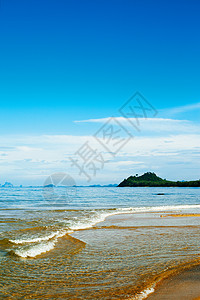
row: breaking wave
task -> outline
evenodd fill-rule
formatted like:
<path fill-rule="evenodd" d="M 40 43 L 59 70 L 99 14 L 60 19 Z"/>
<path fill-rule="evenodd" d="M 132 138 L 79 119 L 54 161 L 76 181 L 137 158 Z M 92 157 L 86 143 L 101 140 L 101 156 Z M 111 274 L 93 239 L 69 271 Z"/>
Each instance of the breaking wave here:
<path fill-rule="evenodd" d="M 11 242 L 15 247 L 11 251 L 15 253 L 18 257 L 26 258 L 30 257 L 32 258 L 49 251 L 53 249 L 58 241 L 58 238 L 60 238 L 77 230 L 83 230 L 92 227 L 96 224 L 102 222 L 109 216 L 120 214 L 138 213 L 145 212 L 155 212 L 172 211 L 188 209 L 200 209 L 200 205 L 196 204 L 192 205 L 175 205 L 147 207 L 131 207 L 114 209 L 96 210 L 90 211 L 85 214 L 81 215 L 80 218 L 72 218 L 71 220 L 63 221 L 65 227 L 61 230 L 54 231 L 49 233 L 45 235 L 44 232 L 42 235 L 38 236 L 32 234 L 30 237 L 25 236 L 20 238 L 12 239 L 7 240 L 8 247 Z M 146 293 L 152 292 L 152 289 L 144 291 L 140 297 L 144 297 Z M 139 299 L 145 299 L 143 298 L 136 298 Z"/>

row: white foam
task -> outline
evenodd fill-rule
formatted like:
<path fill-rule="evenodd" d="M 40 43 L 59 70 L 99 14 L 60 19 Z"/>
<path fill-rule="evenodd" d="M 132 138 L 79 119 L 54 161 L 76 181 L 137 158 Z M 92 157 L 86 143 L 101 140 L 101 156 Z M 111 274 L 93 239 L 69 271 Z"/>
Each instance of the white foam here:
<path fill-rule="evenodd" d="M 128 300 L 141 300 L 146 299 L 149 295 L 155 291 L 153 287 L 149 288 L 148 288 L 143 291 L 132 298 Z"/>
<path fill-rule="evenodd" d="M 84 218 L 83 216 L 83 219 L 79 221 L 72 221 L 70 225 L 70 229 L 74 230 L 78 230 L 90 228 L 97 224 L 98 223 L 102 222 L 109 216 L 120 214 L 129 213 L 131 212 L 130 208 L 127 208 L 126 211 L 116 210 L 112 212 L 97 212 L 92 216 L 88 218 L 89 217 Z"/>
<path fill-rule="evenodd" d="M 15 254 L 19 256 L 24 258 L 31 257 L 35 257 L 41 254 L 49 251 L 53 249 L 57 241 L 56 240 L 54 241 L 50 241 L 47 243 L 41 243 L 37 245 L 35 245 L 25 249 L 21 248 L 14 250 Z"/>
<path fill-rule="evenodd" d="M 37 237 L 33 237 L 28 239 L 23 239 L 9 240 L 15 244 L 25 244 L 25 246 L 20 247 L 14 251 L 17 255 L 25 258 L 28 257 L 34 257 L 41 254 L 49 251 L 53 249 L 56 243 L 58 238 L 63 236 L 67 233 L 71 233 L 76 230 L 86 229 L 92 227 L 96 224 L 102 222 L 109 216 L 120 214 L 127 214 L 141 212 L 154 212 L 170 210 L 175 210 L 200 208 L 200 205 L 169 205 L 167 206 L 141 207 L 135 207 L 119 208 L 115 210 L 111 211 L 93 211 L 93 215 L 90 217 L 86 217 L 81 219 L 72 220 L 70 225 L 68 229 L 60 231 L 53 232 L 49 235 Z M 136 296 L 138 297 L 133 299 L 145 299 L 150 292 L 151 294 L 154 290 L 153 287 L 142 292 L 142 293 Z M 31 245 L 26 245 L 27 244 L 33 244 Z M 36 243 L 36 245 L 32 245 Z"/>
<path fill-rule="evenodd" d="M 149 212 L 171 210 L 189 209 L 198 208 L 200 209 L 200 204 L 197 204 L 193 205 L 172 205 L 164 206 L 146 207 L 134 207 L 124 208 L 120 208 L 117 210 L 118 214 L 121 212 Z"/>
<path fill-rule="evenodd" d="M 59 238 L 63 236 L 67 233 L 71 233 L 73 231 L 58 231 L 54 233 L 51 233 L 50 235 L 38 238 L 33 239 L 19 240 L 12 240 L 13 243 L 18 244 L 26 244 L 14 250 L 13 250 L 15 254 L 19 256 L 24 258 L 31 257 L 35 257 L 41 254 L 49 251 L 52 250 L 57 242 L 58 238 Z M 27 244 L 31 243 L 30 244 L 32 245 L 26 245 Z"/>
<path fill-rule="evenodd" d="M 71 223 L 70 228 L 70 229 L 75 230 L 86 229 L 91 227 L 98 223 L 103 222 L 107 216 L 112 215 L 112 213 L 97 213 L 96 215 L 90 218 L 84 219 L 81 221 L 76 221 Z"/>
<path fill-rule="evenodd" d="M 26 239 L 22 239 L 10 240 L 10 242 L 17 244 L 33 243 L 41 242 L 44 241 L 48 241 L 48 240 L 53 238 L 59 235 L 61 233 L 58 231 L 56 232 L 50 234 L 50 235 L 34 238 Z M 67 233 L 66 232 L 64 233 L 63 234 L 63 235 Z"/>
<path fill-rule="evenodd" d="M 73 230 L 77 230 L 86 229 L 91 227 L 98 223 L 102 222 L 109 216 L 121 214 L 127 214 L 141 212 L 154 212 L 170 210 L 175 210 L 188 209 L 199 208 L 200 210 L 200 205 L 180 205 L 174 206 L 176 205 L 172 205 L 170 206 L 165 206 L 145 207 L 138 207 L 118 208 L 117 210 L 110 212 L 96 212 L 96 214 L 90 218 L 87 218 L 80 221 L 72 221 L 70 225 L 70 229 Z"/>

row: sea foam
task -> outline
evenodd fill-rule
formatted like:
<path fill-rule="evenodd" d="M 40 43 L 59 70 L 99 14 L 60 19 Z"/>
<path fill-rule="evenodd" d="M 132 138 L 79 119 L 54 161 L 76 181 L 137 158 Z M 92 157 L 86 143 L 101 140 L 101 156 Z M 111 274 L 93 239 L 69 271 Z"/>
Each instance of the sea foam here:
<path fill-rule="evenodd" d="M 151 288 L 148 288 L 143 291 L 132 298 L 128 300 L 141 300 L 146 299 L 149 295 L 155 291 L 153 287 L 149 287 Z"/>
<path fill-rule="evenodd" d="M 10 242 L 14 243 L 15 244 L 22 244 L 31 243 L 35 243 L 43 241 L 48 241 L 48 240 L 53 238 L 59 235 L 61 233 L 58 231 L 56 232 L 54 232 L 49 235 L 35 238 L 23 239 L 10 240 Z M 65 232 L 64 234 L 66 234 Z"/>
<path fill-rule="evenodd" d="M 121 214 L 139 213 L 146 212 L 157 212 L 169 210 L 195 209 L 198 208 L 200 209 L 199 203 L 194 205 L 169 205 L 165 206 L 143 207 L 135 207 L 119 208 L 114 210 L 94 211 L 91 212 L 91 216 L 83 217 L 79 219 L 72 220 L 66 229 L 50 233 L 51 234 L 38 237 L 34 237 L 8 240 L 17 245 L 23 245 L 15 250 L 13 250 L 15 254 L 24 258 L 29 257 L 35 257 L 41 254 L 49 251 L 53 249 L 58 240 L 58 238 L 77 230 L 82 230 L 93 227 L 96 224 L 102 222 L 109 216 Z M 152 292 L 152 289 L 147 289 L 142 294 L 137 297 L 144 297 L 142 298 L 133 298 L 136 299 L 144 299 L 147 292 L 149 293 Z"/>
<path fill-rule="evenodd" d="M 25 248 L 21 248 L 14 250 L 14 253 L 18 256 L 22 257 L 23 258 L 32 257 L 32 258 L 42 254 L 43 253 L 47 252 L 53 249 L 55 245 L 56 241 L 50 241 L 47 243 L 42 243 L 32 246 L 29 247 L 24 249 Z"/>

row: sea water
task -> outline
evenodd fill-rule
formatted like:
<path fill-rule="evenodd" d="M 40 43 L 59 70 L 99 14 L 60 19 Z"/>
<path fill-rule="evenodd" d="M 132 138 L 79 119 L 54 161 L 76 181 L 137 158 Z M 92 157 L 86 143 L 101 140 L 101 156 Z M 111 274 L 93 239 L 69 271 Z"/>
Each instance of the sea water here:
<path fill-rule="evenodd" d="M 159 188 L 147 187 L 143 188 L 95 187 L 60 187 L 54 188 L 26 187 L 24 188 L 0 188 L 0 296 L 12 299 L 82 299 L 144 299 L 149 293 L 153 292 L 155 284 L 159 276 L 186 264 L 190 264 L 198 261 L 200 252 L 199 239 L 200 218 L 194 217 L 172 218 L 170 214 L 200 213 L 200 188 Z"/>

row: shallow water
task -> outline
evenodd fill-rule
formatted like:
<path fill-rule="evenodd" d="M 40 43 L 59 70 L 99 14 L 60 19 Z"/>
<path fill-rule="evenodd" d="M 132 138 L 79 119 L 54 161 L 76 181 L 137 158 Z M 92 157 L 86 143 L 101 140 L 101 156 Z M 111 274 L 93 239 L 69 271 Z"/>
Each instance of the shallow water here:
<path fill-rule="evenodd" d="M 48 191 L 41 188 L 26 188 L 0 189 L 0 261 L 1 265 L 0 276 L 0 297 L 11 299 L 76 299 L 121 299 L 132 298 L 154 282 L 156 278 L 164 272 L 199 259 L 199 240 L 200 218 L 196 217 L 174 218 L 169 216 L 161 219 L 161 215 L 176 213 L 200 213 L 200 199 L 199 188 L 91 188 L 81 187 L 72 192 L 70 188 L 58 188 Z M 166 195 L 156 195 L 162 192 Z"/>

